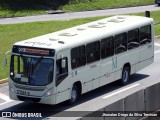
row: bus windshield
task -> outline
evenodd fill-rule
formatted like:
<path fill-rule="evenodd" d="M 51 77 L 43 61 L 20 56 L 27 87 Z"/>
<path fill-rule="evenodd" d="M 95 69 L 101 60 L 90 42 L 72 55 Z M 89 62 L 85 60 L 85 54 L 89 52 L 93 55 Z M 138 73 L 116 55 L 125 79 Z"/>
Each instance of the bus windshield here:
<path fill-rule="evenodd" d="M 12 55 L 11 59 L 10 74 L 11 79 L 15 82 L 21 84 L 31 85 L 36 86 L 43 86 L 48 84 L 52 82 L 53 81 L 53 77 L 54 61 L 53 59 L 43 58 L 38 58 L 28 57 L 22 56 Z"/>

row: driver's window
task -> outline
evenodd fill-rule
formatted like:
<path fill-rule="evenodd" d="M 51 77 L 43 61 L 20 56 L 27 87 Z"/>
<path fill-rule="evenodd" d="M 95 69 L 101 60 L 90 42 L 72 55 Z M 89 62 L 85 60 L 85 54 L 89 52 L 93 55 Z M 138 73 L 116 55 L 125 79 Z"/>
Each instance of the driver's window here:
<path fill-rule="evenodd" d="M 15 74 L 22 74 L 23 72 L 23 67 L 24 65 L 23 64 L 22 57 L 18 56 L 14 56 L 14 58 L 12 62 L 14 62 L 13 65 L 15 66 L 13 66 Z"/>
<path fill-rule="evenodd" d="M 64 68 L 62 68 L 61 64 L 62 60 L 62 57 L 60 60 L 59 58 L 56 62 L 56 76 L 57 78 L 62 75 L 68 73 L 68 62 L 67 57 L 64 57 L 63 59 L 65 59 L 66 63 L 66 67 Z"/>

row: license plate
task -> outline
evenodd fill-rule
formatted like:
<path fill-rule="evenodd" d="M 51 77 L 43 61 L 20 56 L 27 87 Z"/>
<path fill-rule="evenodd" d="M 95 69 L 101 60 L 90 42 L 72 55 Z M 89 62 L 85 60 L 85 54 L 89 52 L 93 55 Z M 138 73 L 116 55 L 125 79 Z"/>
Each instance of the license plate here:
<path fill-rule="evenodd" d="M 22 90 L 17 90 L 17 94 L 21 95 L 25 95 L 29 96 L 30 94 L 30 92 Z"/>

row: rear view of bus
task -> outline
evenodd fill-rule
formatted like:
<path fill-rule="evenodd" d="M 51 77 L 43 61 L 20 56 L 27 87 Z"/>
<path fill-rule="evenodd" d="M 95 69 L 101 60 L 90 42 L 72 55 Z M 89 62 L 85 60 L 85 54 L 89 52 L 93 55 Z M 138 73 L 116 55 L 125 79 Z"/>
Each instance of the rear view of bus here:
<path fill-rule="evenodd" d="M 154 22 L 152 18 L 143 17 L 137 16 L 112 16 L 114 17 L 107 18 L 82 25 L 37 37 L 27 40 L 15 43 L 12 49 L 12 52 L 10 66 L 9 93 L 10 98 L 14 100 L 26 101 L 47 104 L 57 104 L 64 101 L 68 100 L 71 104 L 75 103 L 80 95 L 120 79 L 123 85 L 127 84 L 129 80 L 129 76 L 144 68 L 153 63 L 154 57 Z"/>

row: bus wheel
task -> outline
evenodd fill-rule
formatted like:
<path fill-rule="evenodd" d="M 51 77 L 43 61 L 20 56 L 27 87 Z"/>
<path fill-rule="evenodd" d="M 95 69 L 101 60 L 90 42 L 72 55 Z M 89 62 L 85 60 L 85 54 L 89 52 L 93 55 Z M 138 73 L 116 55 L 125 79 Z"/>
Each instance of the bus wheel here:
<path fill-rule="evenodd" d="M 123 69 L 122 74 L 121 83 L 122 85 L 126 85 L 128 83 L 130 75 L 130 70 L 128 66 L 125 66 Z"/>
<path fill-rule="evenodd" d="M 74 85 L 71 92 L 71 99 L 69 100 L 69 104 L 75 104 L 77 102 L 79 95 L 78 97 L 79 93 L 78 95 L 78 89 L 76 85 Z"/>

